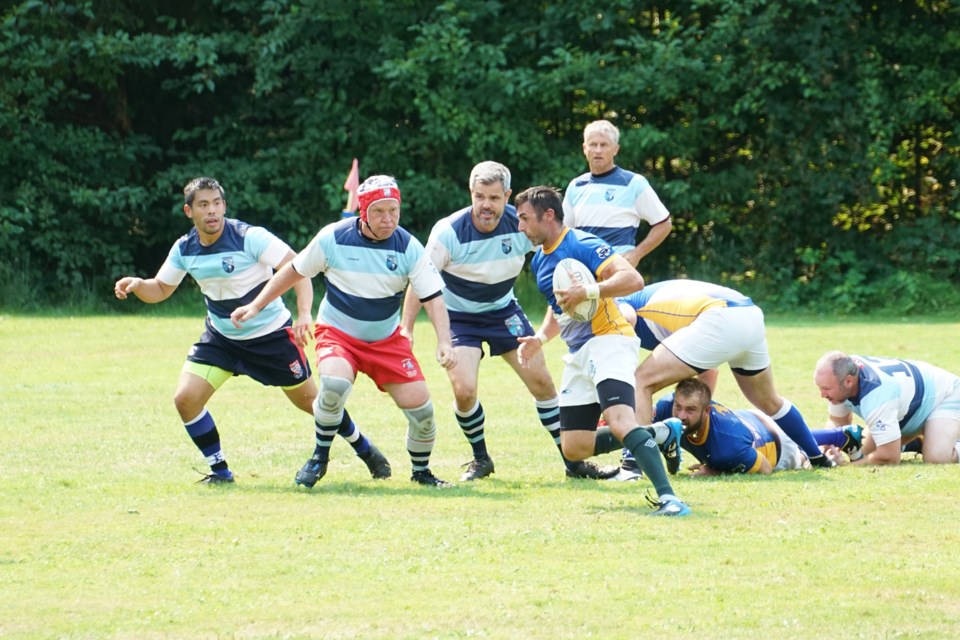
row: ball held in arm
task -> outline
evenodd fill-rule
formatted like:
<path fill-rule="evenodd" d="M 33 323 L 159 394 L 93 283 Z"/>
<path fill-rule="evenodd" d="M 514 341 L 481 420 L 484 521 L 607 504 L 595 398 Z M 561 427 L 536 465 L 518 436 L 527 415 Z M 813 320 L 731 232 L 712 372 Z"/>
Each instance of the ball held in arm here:
<path fill-rule="evenodd" d="M 596 294 L 598 285 L 592 272 L 584 263 L 572 258 L 565 258 L 560 260 L 553 274 L 553 287 L 554 291 L 567 289 L 574 284 L 578 283 L 585 287 L 588 292 L 588 298 L 580 303 L 566 314 L 575 321 L 582 322 L 590 322 L 598 310 L 599 302 L 598 296 L 589 296 L 591 290 Z"/>

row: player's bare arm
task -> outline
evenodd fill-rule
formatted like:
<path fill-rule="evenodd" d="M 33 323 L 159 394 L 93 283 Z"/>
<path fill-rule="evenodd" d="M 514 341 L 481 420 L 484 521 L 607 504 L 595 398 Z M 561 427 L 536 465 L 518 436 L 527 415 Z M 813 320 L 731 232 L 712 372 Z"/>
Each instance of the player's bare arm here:
<path fill-rule="evenodd" d="M 155 278 L 146 279 L 128 276 L 120 279 L 115 284 L 115 296 L 120 300 L 125 300 L 131 293 L 145 303 L 157 303 L 167 299 L 176 290 L 177 286 L 165 283 Z"/>
<path fill-rule="evenodd" d="M 255 317 L 263 307 L 287 291 L 300 281 L 304 280 L 310 283 L 308 279 L 298 273 L 293 267 L 292 262 L 287 262 L 276 272 L 263 289 L 251 303 L 237 308 L 231 313 L 231 320 L 236 328 L 241 328 L 244 322 Z"/>
<path fill-rule="evenodd" d="M 633 268 L 637 268 L 641 260 L 656 249 L 665 240 L 672 230 L 672 223 L 671 218 L 667 217 L 664 221 L 652 226 L 644 239 L 634 248 L 622 254 L 627 261 L 631 264 Z"/>
<path fill-rule="evenodd" d="M 434 327 L 437 337 L 437 362 L 445 369 L 450 369 L 456 366 L 457 359 L 452 344 L 449 322 L 449 317 L 442 296 L 438 296 L 421 303 Z"/>
<path fill-rule="evenodd" d="M 414 341 L 414 328 L 417 316 L 422 306 L 414 291 L 412 286 L 408 285 L 404 298 L 400 326 L 401 335 L 407 338 L 412 346 Z"/>
<path fill-rule="evenodd" d="M 305 278 L 292 285 L 296 295 L 297 315 L 293 322 L 292 330 L 297 343 L 301 346 L 306 346 L 313 332 L 314 324 L 312 314 L 312 309 L 314 297 L 312 282 L 311 278 Z M 290 250 L 282 262 L 277 266 L 277 270 L 281 269 L 296 257 L 296 252 Z"/>
<path fill-rule="evenodd" d="M 642 289 L 644 285 L 643 276 L 620 255 L 614 255 L 601 271 L 598 280 L 601 298 L 614 298 L 628 295 Z"/>

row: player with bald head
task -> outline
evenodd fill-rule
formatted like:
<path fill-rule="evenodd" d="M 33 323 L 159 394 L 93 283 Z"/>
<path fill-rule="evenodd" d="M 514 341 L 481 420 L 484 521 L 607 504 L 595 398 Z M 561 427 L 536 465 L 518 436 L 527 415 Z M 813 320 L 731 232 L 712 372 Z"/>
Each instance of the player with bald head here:
<path fill-rule="evenodd" d="M 926 362 L 893 358 L 850 355 L 832 350 L 821 357 L 815 366 L 814 381 L 822 397 L 829 402 L 829 418 L 837 428 L 833 430 L 835 441 L 827 440 L 825 431 L 815 432 L 819 443 L 849 449 L 850 432 L 843 427 L 850 425 L 853 414 L 867 422 L 859 452 L 856 447 L 850 457 L 854 464 L 896 464 L 900 462 L 902 445 L 922 436 L 922 454 L 924 463 L 957 463 L 960 455 L 960 377 Z"/>

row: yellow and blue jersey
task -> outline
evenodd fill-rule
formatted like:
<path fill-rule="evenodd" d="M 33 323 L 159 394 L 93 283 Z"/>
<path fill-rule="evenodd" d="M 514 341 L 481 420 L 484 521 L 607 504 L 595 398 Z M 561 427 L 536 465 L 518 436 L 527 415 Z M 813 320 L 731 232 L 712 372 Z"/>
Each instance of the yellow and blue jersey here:
<path fill-rule="evenodd" d="M 776 467 L 780 457 L 780 444 L 778 436 L 769 430 L 756 414 L 747 410 L 732 410 L 716 402 L 712 401 L 699 430 L 693 437 L 686 432 L 681 439 L 681 446 L 697 458 L 702 463 L 717 471 L 733 473 L 754 473 L 759 470 L 762 457 L 767 459 L 771 467 Z M 672 393 L 657 401 L 655 409 L 655 422 L 671 417 L 674 397 Z"/>
<path fill-rule="evenodd" d="M 559 262 L 566 258 L 576 259 L 588 267 L 598 280 L 600 274 L 615 255 L 611 247 L 594 235 L 565 226 L 559 238 L 553 246 L 540 246 L 532 259 L 531 266 L 538 287 L 552 309 L 561 327 L 561 336 L 571 352 L 577 352 L 591 337 L 603 335 L 620 335 L 634 337 L 635 333 L 620 311 L 614 298 L 600 298 L 597 312 L 590 322 L 578 322 L 565 315 L 557 303 L 553 290 L 553 274 Z"/>
<path fill-rule="evenodd" d="M 647 285 L 641 290 L 617 300 L 629 304 L 637 313 L 636 333 L 641 340 L 642 349 L 652 350 L 667 337 L 680 329 L 690 325 L 703 313 L 713 308 L 753 306 L 751 299 L 732 289 L 697 280 L 676 279 L 663 281 Z"/>

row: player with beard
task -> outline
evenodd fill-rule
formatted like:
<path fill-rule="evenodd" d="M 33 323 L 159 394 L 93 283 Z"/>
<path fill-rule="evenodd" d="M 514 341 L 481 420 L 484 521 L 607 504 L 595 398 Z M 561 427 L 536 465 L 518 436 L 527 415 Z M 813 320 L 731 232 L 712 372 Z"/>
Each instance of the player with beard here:
<path fill-rule="evenodd" d="M 807 457 L 800 449 L 768 416 L 753 410 L 732 410 L 712 400 L 710 387 L 700 379 L 690 378 L 679 382 L 673 393 L 661 398 L 655 406 L 654 421 L 661 421 L 672 417 L 680 419 L 684 428 L 680 446 L 700 461 L 690 467 L 694 475 L 715 475 L 727 473 L 766 474 L 791 469 L 809 468 Z"/>
<path fill-rule="evenodd" d="M 515 297 L 513 286 L 533 245 L 519 229 L 516 209 L 508 203 L 511 192 L 511 174 L 507 167 L 497 162 L 485 161 L 472 168 L 468 183 L 472 204 L 438 221 L 433 228 L 425 249 L 444 280 L 443 298 L 450 317 L 452 338 L 457 364 L 447 370 L 454 394 L 456 419 L 473 452 L 473 459 L 468 463 L 460 481 L 473 481 L 494 474 L 494 464 L 487 448 L 485 429 L 486 415 L 479 398 L 478 379 L 485 342 L 491 356 L 500 356 L 514 370 L 533 397 L 540 422 L 560 449 L 559 417 L 559 398 L 542 353 L 537 354 L 522 368 L 518 359 L 519 337 L 535 335 L 531 325 Z M 618 472 L 617 467 L 599 468 L 591 462 L 564 460 L 567 476 L 577 478 L 606 478 Z M 412 342 L 415 319 L 421 306 L 412 290 L 408 290 L 403 312 L 402 329 Z"/>

